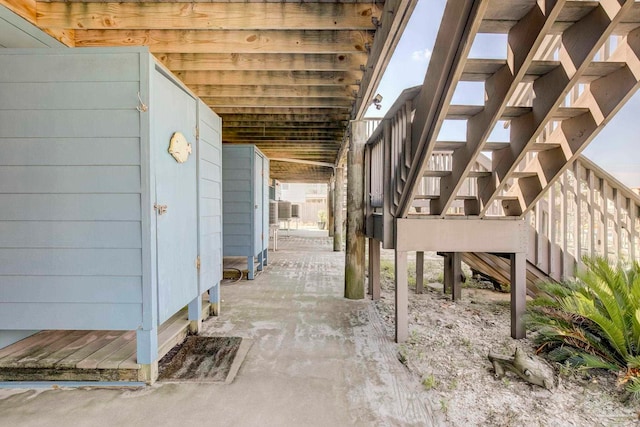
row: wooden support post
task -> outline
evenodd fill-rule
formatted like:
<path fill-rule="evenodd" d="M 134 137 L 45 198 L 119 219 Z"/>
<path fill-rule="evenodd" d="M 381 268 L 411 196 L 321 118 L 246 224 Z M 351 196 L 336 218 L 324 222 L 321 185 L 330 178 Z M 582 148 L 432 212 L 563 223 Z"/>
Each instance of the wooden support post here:
<path fill-rule="evenodd" d="M 369 251 L 369 293 L 374 301 L 379 300 L 380 298 L 380 249 L 381 241 L 374 239 L 368 239 Z"/>
<path fill-rule="evenodd" d="M 424 291 L 424 251 L 417 251 L 416 254 L 416 293 L 421 295 Z"/>
<path fill-rule="evenodd" d="M 335 222 L 334 217 L 334 191 L 335 181 L 333 178 L 329 184 L 328 182 L 327 206 L 327 226 L 329 234 L 329 237 L 333 237 L 335 232 L 334 227 Z"/>
<path fill-rule="evenodd" d="M 395 321 L 396 343 L 402 343 L 408 339 L 408 296 L 407 253 L 406 251 L 401 251 L 395 250 Z"/>
<path fill-rule="evenodd" d="M 188 309 L 189 331 L 190 333 L 195 335 L 199 334 L 202 328 L 202 300 L 200 295 L 197 297 L 188 304 Z"/>
<path fill-rule="evenodd" d="M 510 270 L 511 286 L 511 336 L 515 339 L 526 338 L 526 331 L 523 317 L 526 310 L 526 253 L 512 253 L 510 256 L 511 266 Z"/>
<path fill-rule="evenodd" d="M 343 235 L 343 210 L 344 188 L 344 171 L 342 167 L 335 168 L 334 208 L 335 221 L 334 226 L 333 251 L 342 251 Z"/>
<path fill-rule="evenodd" d="M 589 225 L 589 256 L 594 257 L 598 252 L 596 248 L 595 227 L 596 222 L 595 221 L 596 210 L 595 207 L 595 182 L 593 170 L 589 169 L 587 171 L 588 197 Z"/>
<path fill-rule="evenodd" d="M 445 253 L 444 264 L 444 293 L 451 293 L 453 302 L 461 299 L 461 288 L 462 282 L 461 278 L 462 274 L 461 265 L 461 254 L 458 252 Z"/>
<path fill-rule="evenodd" d="M 347 227 L 345 271 L 345 289 L 344 296 L 349 299 L 363 299 L 365 295 L 364 287 L 365 263 L 364 204 L 364 148 L 366 141 L 366 123 L 362 121 L 352 121 L 351 126 L 350 145 L 348 154 L 347 181 Z"/>

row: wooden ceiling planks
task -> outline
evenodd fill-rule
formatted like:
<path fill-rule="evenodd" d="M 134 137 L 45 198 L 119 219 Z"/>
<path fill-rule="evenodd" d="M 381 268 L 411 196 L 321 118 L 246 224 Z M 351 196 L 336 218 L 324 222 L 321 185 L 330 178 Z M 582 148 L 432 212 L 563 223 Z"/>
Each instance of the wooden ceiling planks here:
<path fill-rule="evenodd" d="M 173 1 L 138 1 L 108 2 L 97 0 L 44 1 L 26 0 L 0 0 L 0 4 L 11 3 L 18 14 L 51 33 L 66 35 L 66 45 L 81 47 L 118 46 L 148 46 L 152 53 L 223 118 L 223 143 L 254 142 L 267 154 L 273 153 L 282 159 L 313 161 L 314 164 L 279 161 L 272 169 L 272 177 L 277 179 L 315 181 L 328 181 L 334 171 L 329 166 L 339 162 L 349 120 L 361 118 L 370 103 L 383 72 L 415 5 L 415 0 L 357 1 L 344 0 L 292 1 L 253 0 Z"/>

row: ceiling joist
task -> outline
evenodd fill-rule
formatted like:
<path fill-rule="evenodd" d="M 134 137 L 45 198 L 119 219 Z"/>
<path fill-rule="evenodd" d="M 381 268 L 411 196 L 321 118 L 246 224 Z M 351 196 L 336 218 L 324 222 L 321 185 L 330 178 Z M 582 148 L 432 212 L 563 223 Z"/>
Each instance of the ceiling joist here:
<path fill-rule="evenodd" d="M 269 29 L 290 30 L 375 30 L 374 20 L 380 19 L 381 8 L 374 3 L 254 3 L 249 6 L 245 3 L 161 2 L 100 3 L 56 2 L 38 2 L 37 7 L 37 24 L 45 27 L 84 30 L 174 29 L 261 30 Z"/>
<path fill-rule="evenodd" d="M 365 52 L 373 40 L 373 32 L 365 31 L 277 30 L 115 30 L 75 30 L 75 46 L 80 47 L 121 46 L 148 46 L 152 52 L 181 53 L 251 53 L 255 52 L 266 53 L 344 53 Z"/>

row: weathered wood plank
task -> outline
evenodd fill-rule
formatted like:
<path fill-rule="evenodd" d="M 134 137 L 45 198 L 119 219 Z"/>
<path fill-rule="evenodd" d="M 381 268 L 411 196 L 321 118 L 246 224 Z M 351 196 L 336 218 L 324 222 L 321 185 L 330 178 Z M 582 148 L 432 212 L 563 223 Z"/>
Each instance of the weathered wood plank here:
<path fill-rule="evenodd" d="M 118 350 L 132 341 L 135 342 L 136 336 L 136 331 L 128 331 L 121 334 L 114 339 L 106 334 L 100 341 L 103 345 L 99 349 L 82 360 L 76 363 L 76 367 L 80 369 L 96 369 L 101 362 Z M 109 333 L 110 336 L 113 333 Z"/>
<path fill-rule="evenodd" d="M 358 86 L 354 85 L 291 86 L 289 85 L 269 85 L 191 85 L 189 88 L 201 97 L 270 97 L 293 98 L 299 97 L 308 98 L 341 98 L 354 99 Z"/>
<path fill-rule="evenodd" d="M 290 85 L 319 86 L 336 85 L 342 86 L 347 85 L 354 85 L 360 78 L 363 72 L 357 71 L 261 71 L 178 71 L 174 74 L 182 81 L 189 86 L 196 85 L 273 85 L 277 86 Z"/>
<path fill-rule="evenodd" d="M 289 53 L 273 54 L 249 53 L 245 54 L 235 53 L 203 53 L 199 54 L 179 53 L 172 54 L 155 52 L 156 58 L 174 72 L 187 70 L 196 71 L 259 71 L 274 70 L 287 71 L 295 70 L 318 71 L 348 71 L 358 69 L 367 62 L 367 53 L 333 54 L 293 54 Z"/>
<path fill-rule="evenodd" d="M 279 107 L 294 107 L 317 108 L 350 109 L 353 102 L 351 98 L 340 98 L 296 97 L 292 98 L 288 97 L 229 97 L 219 96 L 215 97 L 203 96 L 201 99 L 214 109 L 221 107 L 239 107 L 244 106 L 251 107 L 255 105 Z"/>
<path fill-rule="evenodd" d="M 270 30 L 246 31 L 236 30 L 77 30 L 75 37 L 76 47 L 120 46 L 149 46 L 152 52 L 177 53 L 313 53 L 343 53 L 366 52 L 366 44 L 371 44 L 373 40 L 373 32 L 365 31 L 352 31 L 288 30 L 284 31 Z"/>
<path fill-rule="evenodd" d="M 40 2 L 37 7 L 37 24 L 41 27 L 84 30 L 89 29 L 235 29 L 240 30 L 253 29 L 322 30 L 345 29 L 374 29 L 372 18 L 380 19 L 381 8 L 374 3 L 254 3 L 249 6 L 245 3 L 177 3 L 173 2 L 129 3 L 80 3 Z M 36 11 L 31 8 L 25 12 L 33 17 Z"/>
<path fill-rule="evenodd" d="M 103 337 L 109 333 L 109 331 L 83 331 L 86 333 L 62 348 L 41 359 L 41 366 L 54 366 L 60 368 L 75 368 L 76 362 L 80 360 L 85 356 L 94 352 L 98 349 L 101 344 L 99 338 Z M 118 335 L 123 332 L 117 332 Z"/>
<path fill-rule="evenodd" d="M 62 349 L 69 344 L 90 333 L 86 331 L 76 330 L 74 331 L 56 331 L 56 336 L 58 337 L 55 341 L 40 347 L 19 359 L 14 361 L 10 365 L 11 367 L 32 368 L 36 368 L 40 367 L 44 368 L 53 366 L 51 355 L 56 352 Z"/>
<path fill-rule="evenodd" d="M 8 350 L 14 350 L 0 359 L 0 367 L 14 367 L 19 364 L 19 360 L 29 360 L 33 357 L 35 358 L 50 346 L 55 345 L 55 343 L 64 338 L 66 331 L 49 331 L 43 331 L 9 347 Z"/>

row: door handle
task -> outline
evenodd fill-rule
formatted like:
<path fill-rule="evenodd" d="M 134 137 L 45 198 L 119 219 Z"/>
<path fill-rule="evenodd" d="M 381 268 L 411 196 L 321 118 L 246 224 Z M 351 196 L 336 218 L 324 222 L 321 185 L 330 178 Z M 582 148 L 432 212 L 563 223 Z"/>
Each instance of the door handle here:
<path fill-rule="evenodd" d="M 167 205 L 164 205 L 154 204 L 154 208 L 158 214 L 158 215 L 162 215 L 166 213 L 167 211 Z"/>

